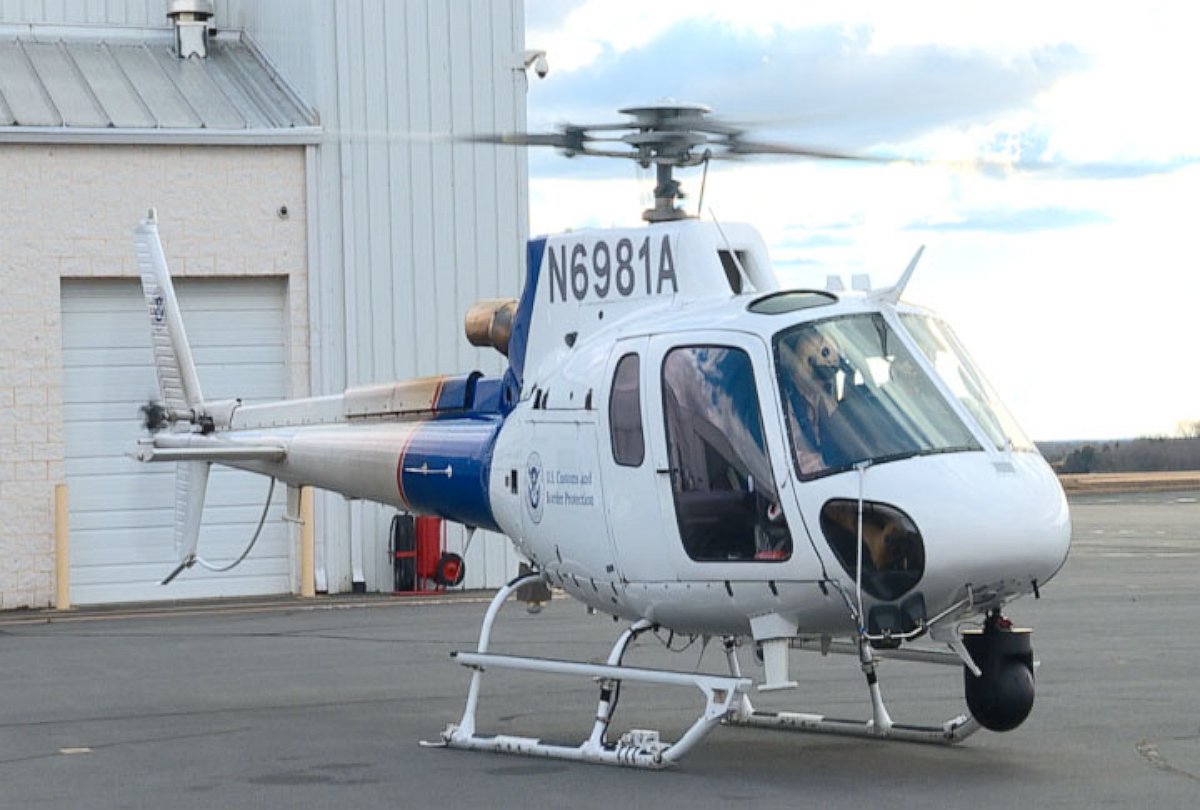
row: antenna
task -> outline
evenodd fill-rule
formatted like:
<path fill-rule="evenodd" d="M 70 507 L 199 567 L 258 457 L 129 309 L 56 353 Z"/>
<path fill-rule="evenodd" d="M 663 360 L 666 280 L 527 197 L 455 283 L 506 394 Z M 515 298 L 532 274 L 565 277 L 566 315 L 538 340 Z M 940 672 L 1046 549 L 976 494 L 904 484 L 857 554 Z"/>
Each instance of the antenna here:
<path fill-rule="evenodd" d="M 926 245 L 920 245 L 904 272 L 896 284 L 889 288 L 879 291 L 873 295 L 876 299 L 894 304 L 898 303 L 901 295 L 909 282 L 924 251 Z"/>

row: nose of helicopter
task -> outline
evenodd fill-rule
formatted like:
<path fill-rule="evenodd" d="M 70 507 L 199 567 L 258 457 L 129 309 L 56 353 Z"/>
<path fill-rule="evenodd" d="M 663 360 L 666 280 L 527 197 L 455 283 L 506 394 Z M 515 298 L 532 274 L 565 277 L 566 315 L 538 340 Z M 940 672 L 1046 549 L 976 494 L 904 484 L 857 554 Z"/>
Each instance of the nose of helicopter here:
<path fill-rule="evenodd" d="M 920 565 L 924 571 L 907 571 L 905 577 L 891 575 L 899 590 L 913 589 L 922 593 L 932 612 L 962 597 L 967 585 L 979 596 L 1007 598 L 1035 591 L 1052 578 L 1063 565 L 1069 550 L 1071 529 L 1067 501 L 1055 475 L 1043 459 L 1035 453 L 1012 453 L 1000 460 L 974 452 L 922 457 L 868 468 L 860 482 L 865 503 L 893 506 L 903 514 L 898 520 L 915 533 L 919 552 L 909 554 L 905 566 Z M 854 510 L 857 501 L 846 497 L 845 484 L 854 484 L 855 473 L 847 473 L 837 498 L 826 500 L 825 514 L 833 502 Z M 850 556 L 831 538 L 831 520 L 822 520 L 822 530 L 838 556 Z M 874 596 L 889 601 L 895 596 L 879 592 Z M 843 567 L 853 571 L 852 558 Z"/>
<path fill-rule="evenodd" d="M 959 589 L 967 584 L 999 594 L 1015 595 L 1032 592 L 1050 580 L 1064 564 L 1069 550 L 1071 531 L 1068 507 L 1062 488 L 1050 467 L 1037 453 L 1014 453 L 1004 461 L 983 461 L 965 456 L 946 457 L 945 486 L 929 493 L 917 519 L 926 543 L 927 566 L 925 587 L 931 591 Z"/>

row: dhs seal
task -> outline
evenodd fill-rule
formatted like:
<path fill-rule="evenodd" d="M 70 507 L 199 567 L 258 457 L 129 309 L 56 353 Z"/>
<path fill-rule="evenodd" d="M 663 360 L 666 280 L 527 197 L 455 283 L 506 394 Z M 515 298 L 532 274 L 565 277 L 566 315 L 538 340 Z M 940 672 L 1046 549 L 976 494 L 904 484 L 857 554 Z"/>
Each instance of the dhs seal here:
<path fill-rule="evenodd" d="M 527 481 L 525 505 L 529 515 L 535 524 L 540 523 L 543 515 L 545 498 L 544 479 L 542 464 L 539 454 L 534 452 L 529 455 L 526 465 L 526 475 Z"/>

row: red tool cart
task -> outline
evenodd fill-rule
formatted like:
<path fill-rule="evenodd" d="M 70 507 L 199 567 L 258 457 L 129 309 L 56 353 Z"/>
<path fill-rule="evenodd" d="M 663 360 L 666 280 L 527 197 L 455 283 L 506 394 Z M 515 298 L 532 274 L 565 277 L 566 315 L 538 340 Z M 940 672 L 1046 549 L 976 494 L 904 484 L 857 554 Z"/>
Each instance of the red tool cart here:
<path fill-rule="evenodd" d="M 423 594 L 443 592 L 446 588 L 461 585 L 465 572 L 465 563 L 460 555 L 446 551 L 446 529 L 444 521 L 438 517 L 397 514 L 391 522 L 389 550 L 392 559 L 394 578 L 394 594 Z"/>

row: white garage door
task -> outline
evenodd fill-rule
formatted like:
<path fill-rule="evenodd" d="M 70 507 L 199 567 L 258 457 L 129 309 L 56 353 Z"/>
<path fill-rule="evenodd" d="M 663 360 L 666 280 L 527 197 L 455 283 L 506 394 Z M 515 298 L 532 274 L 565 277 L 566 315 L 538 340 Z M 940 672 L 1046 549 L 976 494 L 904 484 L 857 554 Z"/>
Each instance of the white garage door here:
<path fill-rule="evenodd" d="M 62 309 L 64 384 L 65 475 L 70 497 L 71 601 L 82 604 L 285 593 L 292 587 L 289 531 L 281 519 L 286 490 L 279 485 L 261 537 L 247 560 L 226 574 L 214 574 L 195 566 L 166 587 L 157 584 L 173 567 L 174 464 L 141 464 L 128 457 L 142 433 L 139 405 L 158 397 L 149 339 L 148 317 L 137 280 L 63 280 Z M 206 399 L 241 397 L 247 403 L 273 400 L 285 396 L 285 282 L 281 279 L 178 279 L 175 284 Z M 209 485 L 198 553 L 217 565 L 235 559 L 252 536 L 267 495 L 269 478 L 214 466 Z"/>

